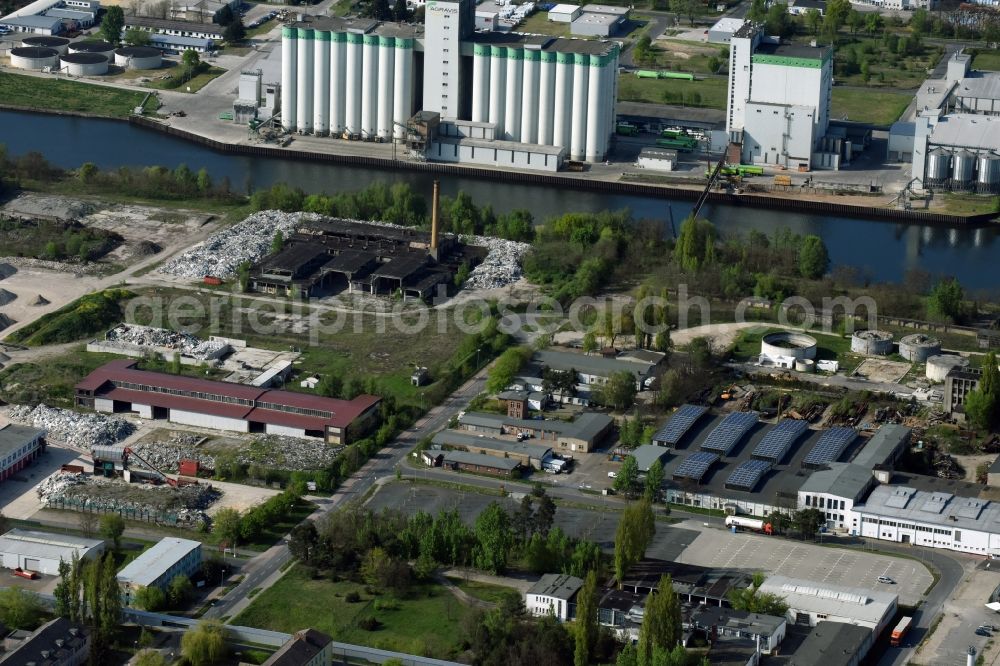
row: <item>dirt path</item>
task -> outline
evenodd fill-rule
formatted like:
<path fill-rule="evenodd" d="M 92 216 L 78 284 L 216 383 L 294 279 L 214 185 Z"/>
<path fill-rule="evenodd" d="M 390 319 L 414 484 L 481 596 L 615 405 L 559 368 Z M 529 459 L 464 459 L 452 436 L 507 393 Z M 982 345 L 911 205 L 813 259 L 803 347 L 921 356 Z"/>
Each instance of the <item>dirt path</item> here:
<path fill-rule="evenodd" d="M 460 602 L 468 606 L 489 609 L 496 607 L 495 603 L 479 599 L 470 595 L 461 589 L 445 576 L 440 573 L 434 573 L 434 579 L 443 586 Z"/>

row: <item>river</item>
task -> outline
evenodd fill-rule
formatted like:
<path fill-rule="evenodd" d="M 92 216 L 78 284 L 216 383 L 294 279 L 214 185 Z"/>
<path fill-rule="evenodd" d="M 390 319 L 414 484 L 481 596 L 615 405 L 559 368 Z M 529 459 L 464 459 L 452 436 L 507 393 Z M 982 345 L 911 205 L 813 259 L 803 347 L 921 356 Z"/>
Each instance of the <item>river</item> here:
<path fill-rule="evenodd" d="M 227 176 L 235 189 L 266 186 L 283 180 L 311 192 L 360 189 L 375 181 L 405 181 L 429 194 L 433 174 L 394 172 L 290 160 L 244 157 L 216 153 L 205 147 L 118 121 L 0 111 L 0 144 L 5 144 L 11 156 L 39 150 L 52 163 L 69 169 L 89 160 L 103 169 L 131 166 L 161 165 L 172 168 L 184 162 L 194 170 L 204 167 L 217 179 Z M 834 265 L 852 265 L 875 280 L 900 282 L 908 270 L 916 268 L 937 275 L 952 275 L 971 291 L 985 294 L 1000 291 L 997 268 L 1000 264 L 1000 227 L 959 229 L 714 205 L 707 205 L 702 211 L 724 234 L 756 229 L 768 234 L 784 226 L 800 234 L 816 234 L 824 239 Z M 629 208 L 636 217 L 667 220 L 669 206 L 678 225 L 691 209 L 691 201 L 669 201 L 644 197 L 608 195 L 519 184 L 494 183 L 484 179 L 446 177 L 442 182 L 442 193 L 452 195 L 463 189 L 480 205 L 490 203 L 497 212 L 526 207 L 539 219 L 566 212 Z"/>

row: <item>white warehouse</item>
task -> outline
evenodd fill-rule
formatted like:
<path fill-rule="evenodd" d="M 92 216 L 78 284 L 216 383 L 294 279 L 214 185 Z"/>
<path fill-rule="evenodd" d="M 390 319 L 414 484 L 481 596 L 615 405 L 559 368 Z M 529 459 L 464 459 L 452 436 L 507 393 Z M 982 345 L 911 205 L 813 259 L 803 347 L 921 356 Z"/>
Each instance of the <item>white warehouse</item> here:
<path fill-rule="evenodd" d="M 287 131 L 378 141 L 405 139 L 407 122 L 419 110 L 440 114 L 443 124 L 469 122 L 486 126 L 491 140 L 543 147 L 538 153 L 561 147 L 573 160 L 604 161 L 613 130 L 619 46 L 612 42 L 486 31 L 475 32 L 474 4 L 469 0 L 439 0 L 428 3 L 425 26 L 380 22 L 367 19 L 316 18 L 284 27 L 282 45 L 282 127 Z"/>
<path fill-rule="evenodd" d="M 88 561 L 99 557 L 104 551 L 104 541 L 75 536 L 20 529 L 13 529 L 0 537 L 0 554 L 5 568 L 12 569 L 20 568 L 46 575 L 57 576 L 60 561 L 71 562 L 74 554 L 82 561 Z"/>

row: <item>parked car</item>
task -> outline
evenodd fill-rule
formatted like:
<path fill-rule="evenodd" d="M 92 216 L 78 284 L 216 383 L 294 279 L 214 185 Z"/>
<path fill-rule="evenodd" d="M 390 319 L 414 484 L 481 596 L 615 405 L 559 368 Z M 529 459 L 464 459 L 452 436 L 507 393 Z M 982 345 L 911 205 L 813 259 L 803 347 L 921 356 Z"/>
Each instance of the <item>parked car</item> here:
<path fill-rule="evenodd" d="M 608 477 L 614 479 L 617 477 L 617 473 L 614 471 L 609 471 L 608 473 Z"/>
<path fill-rule="evenodd" d="M 975 634 L 980 636 L 984 636 L 988 637 L 992 634 L 987 630 L 982 627 L 980 627 L 975 630 Z"/>
<path fill-rule="evenodd" d="M 897 582 L 890 577 L 882 575 L 877 578 L 879 583 L 888 584 L 894 584 Z"/>

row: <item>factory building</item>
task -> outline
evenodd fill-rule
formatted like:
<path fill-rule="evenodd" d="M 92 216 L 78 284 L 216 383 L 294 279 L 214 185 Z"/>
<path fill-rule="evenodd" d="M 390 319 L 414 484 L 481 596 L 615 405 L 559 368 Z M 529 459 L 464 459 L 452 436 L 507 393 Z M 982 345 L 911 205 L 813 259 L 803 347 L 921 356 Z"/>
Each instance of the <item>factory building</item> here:
<path fill-rule="evenodd" d="M 122 595 L 124 605 L 131 605 L 140 589 L 148 587 L 156 587 L 165 591 L 173 578 L 179 575 L 190 578 L 199 571 L 202 561 L 202 542 L 172 537 L 162 539 L 127 565 L 116 575 Z"/>
<path fill-rule="evenodd" d="M 7 479 L 26 467 L 44 451 L 46 446 L 45 431 L 29 427 L 11 424 L 3 420 L 0 424 L 0 481 Z"/>
<path fill-rule="evenodd" d="M 212 429 L 251 433 L 256 432 L 303 438 L 320 438 L 329 444 L 341 445 L 349 443 L 367 429 L 375 419 L 380 401 L 377 396 L 361 395 L 349 401 L 292 392 L 141 370 L 135 368 L 137 360 L 120 359 L 109 362 L 91 373 L 76 386 L 76 406 L 109 413 L 136 413 L 147 419 L 163 419 L 172 422 Z"/>
<path fill-rule="evenodd" d="M 407 140 L 413 132 L 412 118 L 441 119 L 430 124 L 429 136 L 423 137 L 427 157 L 488 163 L 488 150 L 508 151 L 497 158 L 514 166 L 545 167 L 564 154 L 575 160 L 604 161 L 614 123 L 618 45 L 610 42 L 488 31 L 475 32 L 474 4 L 469 0 L 438 0 L 427 5 L 424 26 L 381 22 L 368 19 L 317 18 L 284 27 L 282 43 L 282 127 L 287 131 L 374 141 Z"/>
<path fill-rule="evenodd" d="M 768 577 L 759 589 L 762 594 L 770 593 L 782 598 L 788 606 L 786 618 L 790 623 L 815 626 L 821 621 L 838 622 L 866 627 L 877 637 L 895 617 L 898 606 L 898 596 L 894 593 L 826 584 L 818 584 L 812 581 L 796 579 L 776 575 Z"/>
<path fill-rule="evenodd" d="M 732 36 L 730 43 L 729 84 L 727 106 L 726 127 L 730 142 L 741 146 L 741 161 L 745 163 L 772 165 L 801 170 L 822 169 L 838 169 L 843 155 L 849 158 L 851 149 L 845 137 L 831 135 L 829 131 L 831 97 L 833 78 L 833 55 L 832 48 L 777 44 L 765 37 L 761 25 L 746 21 Z"/>
<path fill-rule="evenodd" d="M 104 541 L 68 535 L 21 529 L 13 529 L 0 537 L 0 555 L 4 568 L 13 570 L 18 568 L 52 576 L 58 575 L 60 562 L 70 563 L 75 555 L 82 562 L 90 561 L 98 558 L 104 551 Z"/>
<path fill-rule="evenodd" d="M 567 452 L 587 453 L 597 447 L 610 433 L 613 428 L 614 422 L 612 418 L 604 414 L 589 412 L 579 415 L 574 421 L 525 419 L 519 419 L 504 415 L 488 413 L 468 412 L 459 417 L 459 426 L 469 431 L 493 435 L 515 435 L 522 432 L 542 444 L 552 444 L 552 448 Z"/>
<path fill-rule="evenodd" d="M 189 21 L 172 20 L 141 16 L 126 16 L 124 21 L 123 32 L 132 29 L 173 36 L 213 40 L 220 42 L 224 40 L 224 27 L 214 24 Z"/>

